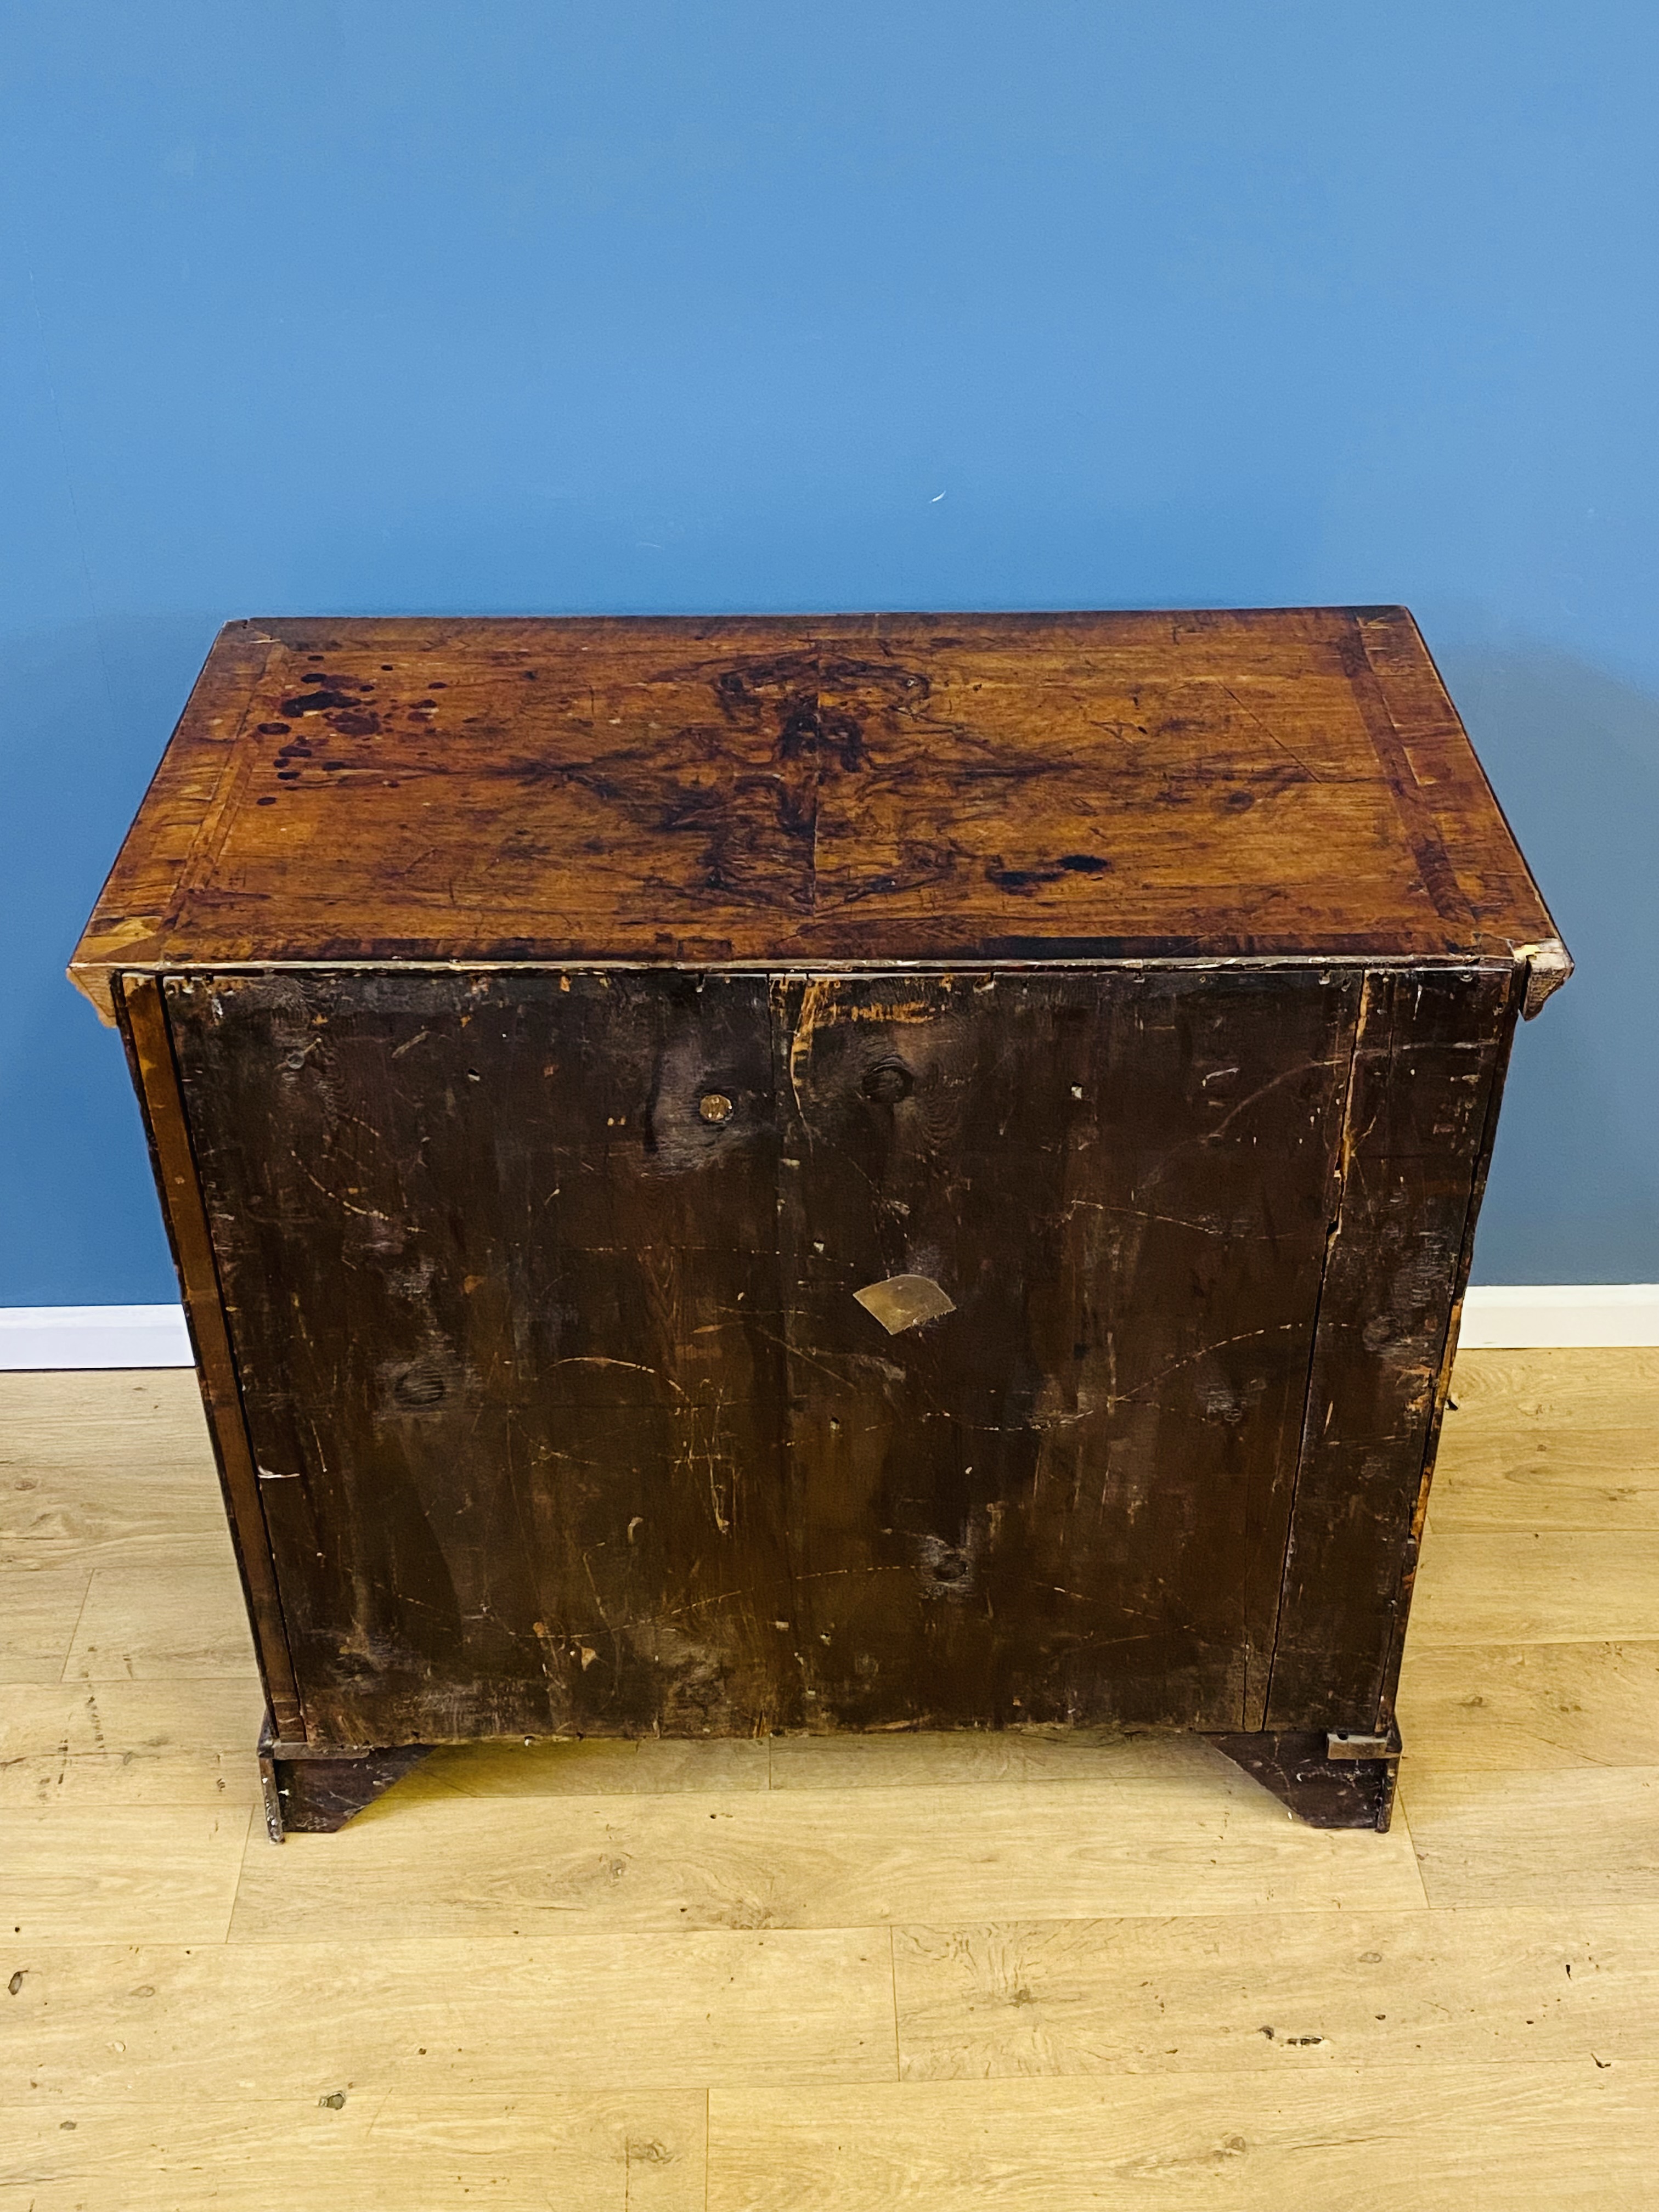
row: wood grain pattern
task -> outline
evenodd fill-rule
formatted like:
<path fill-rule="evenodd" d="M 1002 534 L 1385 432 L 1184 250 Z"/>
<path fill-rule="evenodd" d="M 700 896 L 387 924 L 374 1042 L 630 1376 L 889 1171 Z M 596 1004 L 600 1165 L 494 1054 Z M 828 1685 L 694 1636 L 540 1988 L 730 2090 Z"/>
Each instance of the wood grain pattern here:
<path fill-rule="evenodd" d="M 761 964 L 1232 955 L 1513 956 L 1555 933 L 1409 615 L 1400 608 L 1213 613 L 527 621 L 328 620 L 232 624 L 221 636 L 85 935 L 70 972 L 106 1006 L 113 970 L 385 959 Z M 432 827 L 438 818 L 468 824 L 462 848 Z"/>
<path fill-rule="evenodd" d="M 1455 1410 L 1448 1417 L 1431 1511 L 1431 1527 L 1449 1533 L 1502 1528 L 1652 1531 L 1659 1528 L 1659 1356 L 1650 1351 L 1610 1349 L 1527 1352 L 1487 1351 L 1463 1353 L 1458 1362 Z"/>
<path fill-rule="evenodd" d="M 343 1933 L 294 1944 L 29 1946 L 21 1988 L 0 2013 L 0 2108 L 28 2104 L 265 2103 L 302 2107 L 341 2087 L 377 2104 L 395 2089 L 425 2097 L 428 2113 L 485 2091 L 533 2098 L 546 2088 L 698 2088 L 716 2082 L 890 2081 L 894 2066 L 891 1954 L 886 1930 L 678 1932 L 672 1941 L 672 1972 L 665 1976 L 663 1937 L 559 1927 L 534 1938 L 367 1942 Z"/>
<path fill-rule="evenodd" d="M 61 1678 L 92 1578 L 88 1568 L 76 1560 L 68 1564 L 46 1567 L 14 1565 L 0 1571 L 0 1683 L 55 1683 Z"/>
<path fill-rule="evenodd" d="M 256 1671 L 247 1620 L 228 1556 L 217 1559 L 175 1561 L 163 1583 L 149 1565 L 97 1569 L 91 1578 L 64 1669 L 64 1679 L 91 1682 L 201 1675 L 216 1677 Z"/>
<path fill-rule="evenodd" d="M 1453 1773 L 1431 1767 L 1402 1778 L 1401 1793 L 1411 1818 L 1428 1893 L 1434 1906 L 1476 1905 L 1498 1893 L 1516 1904 L 1630 1902 L 1646 1905 L 1659 1900 L 1659 1767 Z"/>
<path fill-rule="evenodd" d="M 264 1701 L 256 1680 L 246 1674 L 165 1681 L 84 1681 L 10 1686 L 0 1698 L 0 1806 L 253 1804 L 258 1778 L 246 1749 L 260 1727 Z M 234 1601 L 234 1573 L 227 1559 L 221 1573 L 221 1583 Z"/>
<path fill-rule="evenodd" d="M 217 1807 L 73 1808 L 52 1806 L 0 1812 L 0 1865 L 5 1868 L 5 1911 L 14 1943 L 128 1942 L 219 1942 L 226 1934 L 250 1820 L 247 1811 L 228 1805 Z"/>
<path fill-rule="evenodd" d="M 1173 1923 L 1078 1920 L 893 1930 L 902 2080 L 911 2081 L 1111 2073 L 1251 2071 L 1275 2079 L 1353 2066 L 1443 2069 L 1494 2062 L 1659 2059 L 1659 1907 L 1622 1905 L 1389 1913 L 1350 1909 L 1340 1914 L 1236 1915 Z"/>
<path fill-rule="evenodd" d="M 1160 1731 L 1059 1727 L 1021 1727 L 997 1730 L 772 1738 L 769 1785 L 774 1790 L 924 1788 L 972 1784 L 1091 1781 L 1170 1783 L 1190 1772 L 1213 1778 L 1228 1768 L 1204 1738 Z"/>
<path fill-rule="evenodd" d="M 428 1756 L 416 1776 L 399 1790 L 402 1802 L 432 1791 L 491 1798 L 504 1796 L 638 1796 L 683 1790 L 717 1794 L 770 1787 L 770 1745 L 768 1740 L 647 1738 L 629 1740 L 594 1736 L 579 1740 L 509 1741 L 440 1747 Z"/>
<path fill-rule="evenodd" d="M 504 2106 L 501 2100 L 459 2100 L 440 2118 L 394 2097 L 378 2112 L 347 2091 L 343 2106 L 204 2108 L 197 2112 L 79 2103 L 68 2116 L 60 2106 L 19 2116 L 0 2167 L 0 2182 L 33 2212 L 80 2212 L 115 2202 L 126 2212 L 188 2212 L 237 2203 L 268 2203 L 273 2172 L 294 2175 L 313 2202 L 352 2205 L 353 2212 L 470 2212 L 480 2203 L 510 2212 L 703 2212 L 705 2098 L 696 2091 L 640 2096 L 617 2092 L 563 2095 L 554 2090 Z"/>
<path fill-rule="evenodd" d="M 0 1573 L 12 1565 L 128 1565 L 192 1551 L 212 1559 L 228 1558 L 224 1513 L 194 1376 L 183 1370 L 125 1372 L 89 1395 L 83 1373 L 30 1371 L 6 1376 L 0 1433 Z"/>
<path fill-rule="evenodd" d="M 1643 1639 L 1655 1630 L 1654 1595 L 1659 1578 L 1659 1532 L 1549 1531 L 1506 1528 L 1465 1533 L 1436 1533 L 1425 1546 L 1414 1612 L 1413 1634 L 1423 1646 Z"/>
<path fill-rule="evenodd" d="M 1266 2085 L 1259 2070 L 1212 2076 L 1197 2099 L 1188 2080 L 1129 2075 L 1098 2080 L 939 2082 L 804 2093 L 713 2092 L 709 2107 L 709 2212 L 855 2212 L 910 2202 L 936 2212 L 975 2212 L 989 2201 L 1012 2212 L 1051 2212 L 1081 2204 L 1096 2212 L 1142 2212 L 1150 2203 L 1176 2212 L 1225 2205 L 1230 2212 L 1280 2212 L 1290 2203 L 1384 2212 L 1408 2202 L 1416 2212 L 1469 2212 L 1472 2175 L 1490 2205 L 1535 2205 L 1559 2212 L 1623 2212 L 1648 2190 L 1659 2144 L 1659 2064 L 1638 2061 L 1602 2071 L 1588 2057 L 1570 2065 L 1465 2066 L 1441 2077 L 1413 2069 L 1341 2067 Z"/>
<path fill-rule="evenodd" d="M 1410 1770 L 1547 1769 L 1560 1766 L 1659 1766 L 1659 1642 L 1591 1641 L 1559 1644 L 1413 1645 L 1402 1679 L 1400 1702 L 1401 1726 L 1411 1747 Z"/>
<path fill-rule="evenodd" d="M 416 1778 L 333 1838 L 295 1837 L 280 1852 L 252 1852 L 240 1885 L 233 1940 L 260 1942 L 314 1940 L 349 1921 L 358 1938 L 512 1935 L 556 1924 L 619 1929 L 866 1926 L 942 1916 L 977 1921 L 1016 1908 L 1020 1917 L 1339 1907 L 1360 1892 L 1399 1910 L 1422 1904 L 1409 1838 L 1401 1825 L 1387 1837 L 1302 1829 L 1255 1784 L 1218 1765 L 1208 1774 L 1175 1774 L 1164 1784 L 989 1784 L 963 1789 L 845 1790 L 811 1802 L 801 1792 L 526 1801 L 420 1797 Z M 833 1821 L 811 1815 L 833 1802 Z"/>

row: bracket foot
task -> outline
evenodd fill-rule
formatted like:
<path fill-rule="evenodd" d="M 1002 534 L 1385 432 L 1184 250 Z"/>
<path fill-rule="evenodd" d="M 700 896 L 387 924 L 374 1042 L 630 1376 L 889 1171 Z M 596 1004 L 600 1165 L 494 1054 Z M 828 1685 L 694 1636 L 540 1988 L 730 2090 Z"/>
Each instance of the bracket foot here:
<path fill-rule="evenodd" d="M 259 1735 L 258 1752 L 265 1823 L 271 1842 L 281 1844 L 286 1832 L 334 1832 L 419 1763 L 431 1747 L 426 1745 L 339 1749 L 279 1741 L 268 1716 Z"/>
<path fill-rule="evenodd" d="M 1370 1829 L 1386 1833 L 1391 1822 L 1401 1741 L 1397 1727 L 1380 1737 L 1347 1730 L 1266 1731 L 1209 1735 L 1208 1740 L 1306 1823 L 1317 1827 Z"/>

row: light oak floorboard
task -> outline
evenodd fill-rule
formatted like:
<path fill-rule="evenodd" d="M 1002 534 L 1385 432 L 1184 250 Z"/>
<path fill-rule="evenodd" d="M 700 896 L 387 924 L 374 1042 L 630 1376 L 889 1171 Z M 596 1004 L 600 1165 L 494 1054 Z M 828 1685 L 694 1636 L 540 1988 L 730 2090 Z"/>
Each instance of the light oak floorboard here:
<path fill-rule="evenodd" d="M 1497 1897 L 1517 1904 L 1659 1903 L 1659 1767 L 1521 1772 L 1455 1772 L 1432 1768 L 1403 1777 L 1400 1792 L 1407 1807 L 1430 1902 L 1434 1907 L 1486 1905 Z"/>
<path fill-rule="evenodd" d="M 613 2092 L 600 2095 L 544 2093 L 532 2105 L 461 2099 L 441 2112 L 348 2096 L 337 2110 L 308 2100 L 276 2107 L 80 2106 L 73 2116 L 7 2114 L 16 2124 L 0 2157 L 0 2193 L 28 2212 L 268 2212 L 273 2204 L 367 2212 L 704 2212 L 706 2094 Z"/>
<path fill-rule="evenodd" d="M 0 1934 L 0 1984 L 21 1972 L 20 1988 L 0 2008 L 0 2103 L 222 2100 L 307 2101 L 337 2090 L 382 2094 L 401 2084 L 439 2100 L 465 2090 L 537 2094 L 546 2087 L 691 2087 L 738 2080 L 838 2082 L 893 2079 L 895 2069 L 891 1956 L 887 1930 L 678 1932 L 669 1948 L 657 1934 L 599 1936 L 562 1929 L 541 1941 L 462 1940 L 365 1943 L 346 1931 L 325 1942 L 273 1945 L 51 1947 Z"/>
<path fill-rule="evenodd" d="M 61 1943 L 125 1942 L 217 1942 L 226 1934 L 251 1816 L 245 1808 L 223 1805 L 128 1808 L 51 1807 L 0 1811 L 0 1935 L 10 1942 Z"/>
<path fill-rule="evenodd" d="M 240 1674 L 167 1680 L 74 1681 L 12 1686 L 0 1691 L 0 1760 L 54 1753 L 111 1757 L 131 1752 L 161 1757 L 241 1752 L 253 1761 L 264 1702 L 257 1681 Z"/>
<path fill-rule="evenodd" d="M 220 1491 L 193 1372 L 161 1370 L 94 1376 L 50 1373 L 0 1376 L 0 1567 L 12 1564 L 166 1565 L 186 1552 L 231 1563 Z"/>
<path fill-rule="evenodd" d="M 0 1686 L 0 1807 L 30 1805 L 255 1803 L 259 1794 L 255 1746 L 264 1702 L 252 1677 L 199 1677 L 177 1681 L 55 1683 Z"/>
<path fill-rule="evenodd" d="M 1498 1439 L 1478 1447 L 1443 1447 L 1431 1495 L 1429 1525 L 1437 1534 L 1498 1528 L 1654 1531 L 1659 1528 L 1659 1419 L 1649 1427 L 1578 1434 L 1553 1431 L 1516 1441 Z"/>
<path fill-rule="evenodd" d="M 15 1565 L 0 1571 L 0 1685 L 56 1681 L 60 1680 L 88 1595 L 91 1576 L 86 1566 L 73 1564 L 40 1568 Z"/>
<path fill-rule="evenodd" d="M 1645 1350 L 1577 1350 L 1521 1353 L 1492 1352 L 1465 1354 L 1459 1358 L 1430 1505 L 1429 1525 L 1433 1531 L 1452 1533 L 1487 1528 L 1650 1531 L 1659 1528 L 1659 1358 Z"/>
<path fill-rule="evenodd" d="M 1045 2075 L 1252 2069 L 1273 2077 L 1351 2065 L 1452 2067 L 1498 2061 L 1659 2059 L 1659 1906 L 1219 1917 L 1184 1921 L 1078 1920 L 894 1929 L 902 2077 L 908 2081 Z"/>
<path fill-rule="evenodd" d="M 401 2211 L 465 2205 L 701 2212 L 706 2089 L 716 2122 L 708 2205 L 1126 2206 L 1544 2212 L 1647 2203 L 1656 2160 L 1659 1588 L 1645 1484 L 1659 1400 L 1659 1352 L 1465 1354 L 1459 1363 L 1402 1690 L 1404 1817 L 1389 1838 L 1309 1832 L 1202 1744 L 1103 1733 L 455 1747 L 441 1752 L 342 1834 L 270 1847 L 249 1814 L 258 1693 L 191 1376 L 0 1377 L 0 2080 L 7 2191 L 34 2212 L 268 2205 L 277 2174 L 288 2200 Z"/>
<path fill-rule="evenodd" d="M 1659 2147 L 1659 2064 L 1623 2063 L 1602 2070 L 1588 2058 L 1577 2064 L 1468 2067 L 1441 2075 L 1427 2068 L 1334 2068 L 1267 2081 L 1259 2070 L 1201 2078 L 1124 2075 L 1103 2080 L 935 2082 L 886 2088 L 776 2093 L 714 2090 L 709 2103 L 708 2212 L 872 2212 L 901 2204 L 942 2212 L 1625 2212 L 1650 2201 Z"/>
<path fill-rule="evenodd" d="M 1659 1346 L 1465 1350 L 1457 1355 L 1451 1395 L 1458 1408 L 1445 1417 L 1446 1443 L 1498 1436 L 1510 1445 L 1540 1425 L 1574 1434 L 1644 1425 L 1659 1415 Z"/>
<path fill-rule="evenodd" d="M 1495 1530 L 1462 1534 L 1432 1530 L 1425 1545 L 1408 1632 L 1412 1648 L 1503 1643 L 1635 1640 L 1651 1636 L 1659 1622 L 1659 1532 L 1549 1532 Z"/>
<path fill-rule="evenodd" d="M 775 1737 L 771 1740 L 771 1788 L 813 1790 L 1030 1782 L 1171 1782 L 1186 1773 L 1215 1777 L 1217 1753 L 1200 1738 L 1157 1733 L 1031 1727 L 997 1732 L 899 1733 L 864 1736 Z"/>
<path fill-rule="evenodd" d="M 538 1741 L 443 1747 L 433 1753 L 399 1788 L 401 1802 L 440 1796 L 489 1798 L 636 1795 L 684 1790 L 718 1793 L 768 1788 L 768 1745 L 763 1740 L 686 1741 L 659 1739 L 635 1741 L 591 1738 L 577 1741 Z"/>
<path fill-rule="evenodd" d="M 1407 1752 L 1402 1771 L 1409 1777 L 1433 1766 L 1455 1771 L 1496 1768 L 1539 1769 L 1589 1766 L 1659 1766 L 1659 1641 L 1421 1647 L 1409 1643 L 1397 1705 Z"/>
<path fill-rule="evenodd" d="M 1320 1832 L 1295 1824 L 1271 1796 L 1218 1759 L 1214 1773 L 1125 1789 L 1096 1783 L 841 1791 L 524 1801 L 386 1796 L 335 1838 L 295 1836 L 281 1849 L 248 1851 L 233 1926 L 234 1941 L 306 1940 L 349 1923 L 358 1936 L 537 1935 L 559 1924 L 612 1928 L 852 1927 L 909 1919 L 1192 1912 L 1368 1905 L 1410 1910 L 1424 1902 L 1407 1832 Z"/>
<path fill-rule="evenodd" d="M 64 1670 L 64 1680 L 158 1680 L 179 1676 L 253 1674 L 257 1669 L 246 1616 L 234 1568 L 228 1559 L 223 1562 L 173 1561 L 161 1571 L 141 1565 L 95 1570 Z"/>

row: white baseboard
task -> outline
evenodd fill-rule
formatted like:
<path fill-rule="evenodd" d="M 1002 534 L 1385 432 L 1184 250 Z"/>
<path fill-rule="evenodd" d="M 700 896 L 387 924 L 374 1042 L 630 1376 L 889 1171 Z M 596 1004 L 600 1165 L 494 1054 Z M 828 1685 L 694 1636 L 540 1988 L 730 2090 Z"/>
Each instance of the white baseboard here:
<path fill-rule="evenodd" d="M 181 1305 L 161 1305 L 0 1308 L 0 1370 L 151 1368 L 191 1366 L 191 1353 Z"/>
<path fill-rule="evenodd" d="M 1659 1284 L 1542 1285 L 1471 1285 L 1467 1292 L 1460 1337 L 1462 1349 L 1659 1346 Z"/>
<path fill-rule="evenodd" d="M 1460 1340 L 1462 1349 L 1659 1346 L 1659 1285 L 1474 1285 L 1467 1292 Z M 176 1305 L 0 1308 L 0 1371 L 185 1367 L 192 1361 L 182 1309 Z"/>

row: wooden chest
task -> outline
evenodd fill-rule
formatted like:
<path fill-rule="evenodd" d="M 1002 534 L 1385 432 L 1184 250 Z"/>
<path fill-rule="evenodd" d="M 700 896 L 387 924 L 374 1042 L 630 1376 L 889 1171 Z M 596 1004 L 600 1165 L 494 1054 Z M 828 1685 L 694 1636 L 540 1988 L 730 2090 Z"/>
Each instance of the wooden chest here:
<path fill-rule="evenodd" d="M 613 620 L 295 620 L 231 624 L 217 641 L 74 959 L 72 976 L 126 1036 L 191 1322 L 272 1717 L 264 1749 L 272 1826 L 335 1825 L 433 1742 L 486 1737 L 1119 1723 L 1207 1731 L 1310 1818 L 1385 1825 L 1397 1747 L 1391 1707 L 1437 1428 L 1511 1033 L 1571 966 L 1409 614 L 1383 608 L 1230 613 Z"/>

